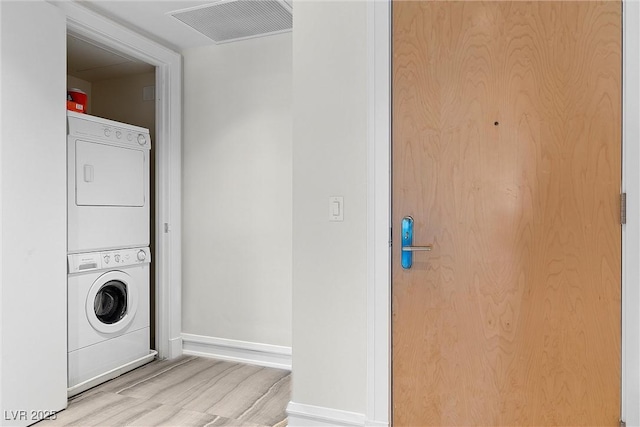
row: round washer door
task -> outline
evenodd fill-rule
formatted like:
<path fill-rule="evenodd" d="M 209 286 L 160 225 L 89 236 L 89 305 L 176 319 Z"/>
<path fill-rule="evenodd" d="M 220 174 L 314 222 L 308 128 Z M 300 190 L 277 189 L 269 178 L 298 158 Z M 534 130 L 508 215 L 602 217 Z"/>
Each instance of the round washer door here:
<path fill-rule="evenodd" d="M 121 332 L 129 325 L 136 315 L 138 303 L 138 292 L 137 285 L 132 277 L 121 271 L 110 271 L 100 276 L 93 284 L 88 293 L 86 303 L 86 315 L 93 328 L 99 332 L 108 334 Z"/>

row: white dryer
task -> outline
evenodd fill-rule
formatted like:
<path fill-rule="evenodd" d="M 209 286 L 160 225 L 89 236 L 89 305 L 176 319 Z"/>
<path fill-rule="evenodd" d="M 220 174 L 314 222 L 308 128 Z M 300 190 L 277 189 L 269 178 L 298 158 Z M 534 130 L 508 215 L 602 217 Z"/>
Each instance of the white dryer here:
<path fill-rule="evenodd" d="M 73 254 L 68 256 L 68 385 L 71 395 L 76 394 L 153 359 L 154 352 L 150 352 L 150 310 L 149 273 L 150 253 L 148 248 L 131 248 L 120 250 Z"/>
<path fill-rule="evenodd" d="M 149 246 L 150 221 L 150 138 L 148 129 L 74 112 L 68 112 L 68 251 L 73 253 L 120 248 Z"/>

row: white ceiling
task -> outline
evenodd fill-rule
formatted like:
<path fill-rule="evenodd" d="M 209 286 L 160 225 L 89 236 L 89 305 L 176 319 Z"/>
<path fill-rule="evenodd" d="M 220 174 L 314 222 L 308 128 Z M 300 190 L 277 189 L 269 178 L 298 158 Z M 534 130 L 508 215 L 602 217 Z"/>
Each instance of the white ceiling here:
<path fill-rule="evenodd" d="M 167 14 L 176 10 L 209 4 L 217 0 L 199 1 L 103 0 L 93 1 L 85 0 L 78 2 L 83 6 L 96 12 L 159 43 L 179 52 L 191 47 L 213 44 L 212 40 Z M 145 73 L 154 71 L 154 67 L 89 40 L 84 39 L 74 34 L 68 34 L 67 41 L 67 74 L 91 82 L 122 77 L 128 75 Z"/>
<path fill-rule="evenodd" d="M 214 44 L 213 40 L 173 17 L 168 13 L 217 3 L 222 0 L 195 1 L 184 0 L 76 0 L 81 5 L 178 52 L 189 48 Z M 77 37 L 72 34 L 68 36 L 68 74 L 90 82 L 154 71 L 152 66 Z M 283 0 L 290 6 L 290 0 Z"/>
<path fill-rule="evenodd" d="M 218 0 L 199 1 L 151 0 L 86 0 L 81 3 L 87 7 L 168 47 L 179 52 L 188 48 L 213 44 L 213 41 L 209 38 L 169 15 L 170 12 L 216 3 Z"/>

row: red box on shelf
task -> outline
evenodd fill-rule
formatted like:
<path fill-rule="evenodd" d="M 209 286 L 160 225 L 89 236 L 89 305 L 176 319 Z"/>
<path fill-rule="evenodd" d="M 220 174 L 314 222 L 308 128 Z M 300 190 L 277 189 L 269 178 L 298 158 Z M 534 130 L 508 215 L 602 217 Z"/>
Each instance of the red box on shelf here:
<path fill-rule="evenodd" d="M 67 91 L 67 102 L 68 100 L 67 109 L 69 110 L 84 113 L 86 112 L 86 109 L 88 98 L 87 94 L 81 90 L 76 88 L 72 88 Z M 69 103 L 73 103 L 75 105 L 70 105 Z"/>
<path fill-rule="evenodd" d="M 76 112 L 85 113 L 85 109 L 83 104 L 80 104 L 73 101 L 67 101 L 67 110 L 73 111 Z"/>

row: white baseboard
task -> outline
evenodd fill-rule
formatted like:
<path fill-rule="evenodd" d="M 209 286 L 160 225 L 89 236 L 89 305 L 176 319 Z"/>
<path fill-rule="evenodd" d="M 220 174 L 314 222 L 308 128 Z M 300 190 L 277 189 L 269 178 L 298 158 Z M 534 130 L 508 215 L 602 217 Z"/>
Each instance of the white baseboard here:
<path fill-rule="evenodd" d="M 292 354 L 291 347 L 280 346 L 228 339 L 182 333 L 182 352 L 186 355 L 190 355 L 214 358 L 224 360 L 282 369 L 291 370 L 291 366 Z"/>
<path fill-rule="evenodd" d="M 320 427 L 341 426 L 350 427 L 355 426 L 362 427 L 366 425 L 364 414 L 311 405 L 289 402 L 287 407 L 288 421 L 288 425 L 292 427 Z"/>
<path fill-rule="evenodd" d="M 182 337 L 177 337 L 179 338 L 174 338 L 169 340 L 169 352 L 168 359 L 174 359 L 181 356 L 183 351 L 183 342 Z"/>

